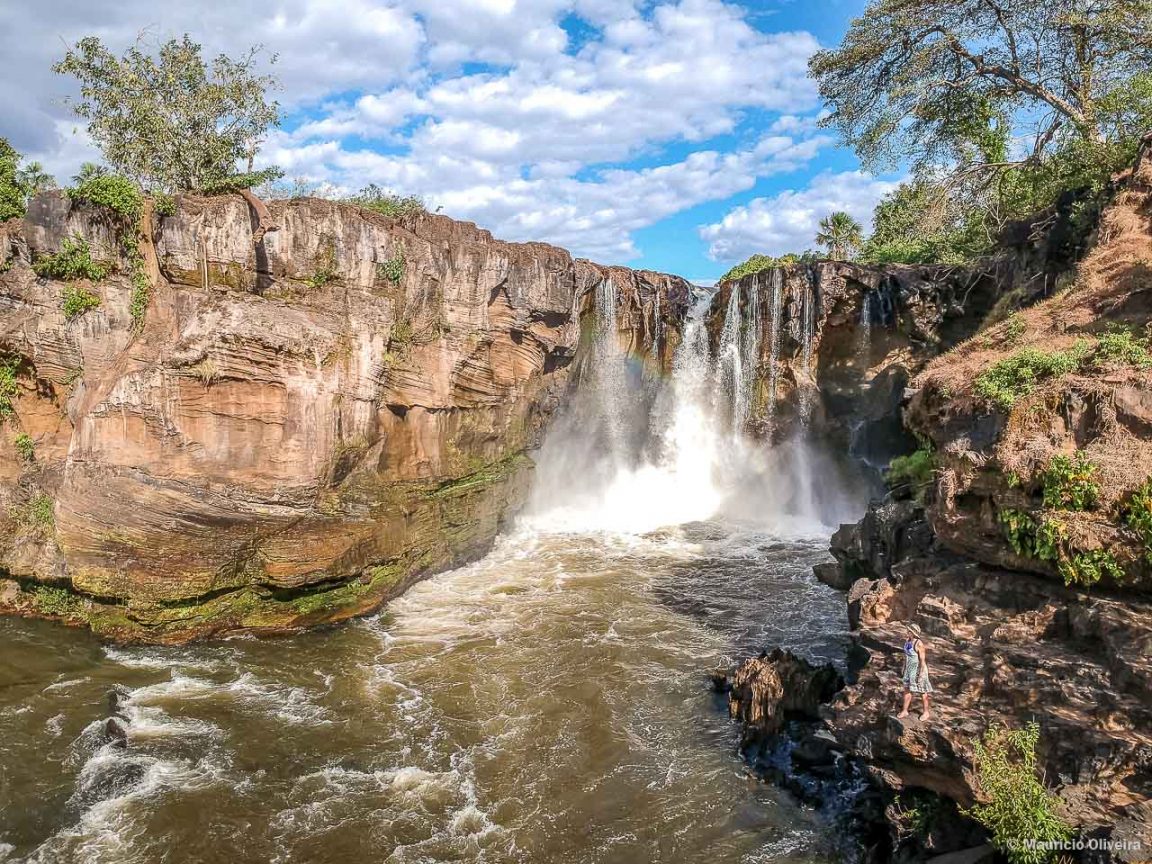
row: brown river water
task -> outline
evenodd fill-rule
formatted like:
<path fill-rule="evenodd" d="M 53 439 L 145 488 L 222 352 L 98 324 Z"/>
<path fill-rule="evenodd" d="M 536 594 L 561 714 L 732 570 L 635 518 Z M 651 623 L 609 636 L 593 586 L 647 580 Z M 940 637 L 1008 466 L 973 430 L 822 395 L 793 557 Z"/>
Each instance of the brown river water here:
<path fill-rule="evenodd" d="M 776 789 L 750 777 L 736 751 L 736 731 L 707 685 L 710 671 L 765 645 L 782 644 L 816 659 L 839 659 L 844 647 L 843 599 L 813 579 L 809 567 L 826 556 L 826 536 L 780 538 L 727 522 L 691 524 L 643 535 L 513 533 L 482 561 L 421 583 L 379 615 L 331 629 L 276 639 L 239 638 L 179 648 L 117 647 L 47 622 L 0 618 L 0 861 L 7 862 L 549 862 L 811 862 L 833 860 L 831 828 Z M 112 690 L 119 690 L 128 722 L 126 747 L 103 735 Z"/>

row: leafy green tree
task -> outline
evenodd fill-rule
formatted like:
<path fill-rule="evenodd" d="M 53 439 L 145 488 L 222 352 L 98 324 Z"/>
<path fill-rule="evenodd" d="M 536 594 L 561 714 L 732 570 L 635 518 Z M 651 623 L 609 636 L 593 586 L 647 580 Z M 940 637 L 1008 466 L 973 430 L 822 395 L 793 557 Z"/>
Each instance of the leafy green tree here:
<path fill-rule="evenodd" d="M 861 247 L 859 260 L 873 264 L 904 263 L 918 264 L 935 263 L 960 263 L 978 254 L 987 244 L 987 235 L 983 228 L 983 210 L 978 206 L 964 206 L 957 196 L 941 185 L 919 180 L 901 184 L 878 203 L 873 212 L 873 231 Z"/>
<path fill-rule="evenodd" d="M 139 42 L 118 58 L 97 37 L 82 38 L 53 68 L 57 73 L 75 76 L 81 84 L 80 97 L 70 103 L 77 115 L 88 121 L 88 130 L 112 170 L 151 190 L 219 191 L 250 187 L 279 174 L 275 169 L 253 172 L 253 161 L 269 128 L 279 124 L 279 105 L 266 96 L 276 81 L 270 76 L 256 74 L 255 61 L 260 49 L 255 46 L 238 60 L 221 54 L 209 63 L 202 58 L 202 47 L 187 36 L 162 43 L 154 56 Z"/>
<path fill-rule="evenodd" d="M 1101 144 L 1132 123 L 1135 106 L 1123 107 L 1123 93 L 1152 63 L 1152 0 L 873 0 L 837 49 L 817 52 L 809 67 L 832 111 L 825 122 L 838 130 L 868 166 L 910 161 L 919 168 L 944 165 L 977 174 L 1042 158 L 1069 136 Z M 1020 158 L 1010 154 L 1009 141 L 1028 144 Z"/>
<path fill-rule="evenodd" d="M 0 222 L 24 215 L 25 203 L 23 191 L 18 181 L 20 156 L 5 138 L 0 138 Z"/>
<path fill-rule="evenodd" d="M 817 244 L 827 249 L 830 257 L 835 260 L 844 260 L 852 257 L 863 242 L 861 225 L 846 212 L 836 211 L 820 221 L 819 230 L 815 238 Z"/>
<path fill-rule="evenodd" d="M 0 137 L 0 222 L 24 215 L 28 200 L 39 192 L 55 187 L 55 180 L 43 170 L 43 166 L 38 162 L 31 162 L 21 167 L 21 156 L 5 138 Z"/>

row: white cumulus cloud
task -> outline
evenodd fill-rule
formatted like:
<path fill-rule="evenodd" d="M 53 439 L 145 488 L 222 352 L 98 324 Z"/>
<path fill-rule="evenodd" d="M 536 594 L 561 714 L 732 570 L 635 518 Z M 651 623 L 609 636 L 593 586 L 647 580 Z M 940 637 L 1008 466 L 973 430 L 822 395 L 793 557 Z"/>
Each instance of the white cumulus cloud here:
<path fill-rule="evenodd" d="M 867 232 L 870 227 L 873 208 L 880 199 L 898 185 L 897 181 L 882 180 L 857 170 L 837 173 L 826 172 L 816 176 L 805 189 L 787 190 L 773 196 L 757 198 L 728 212 L 720 222 L 700 227 L 700 235 L 709 245 L 709 255 L 714 261 L 737 262 L 757 253 L 779 255 L 791 252 L 798 253 L 814 246 L 819 221 L 834 211 L 845 211 L 862 224 Z"/>

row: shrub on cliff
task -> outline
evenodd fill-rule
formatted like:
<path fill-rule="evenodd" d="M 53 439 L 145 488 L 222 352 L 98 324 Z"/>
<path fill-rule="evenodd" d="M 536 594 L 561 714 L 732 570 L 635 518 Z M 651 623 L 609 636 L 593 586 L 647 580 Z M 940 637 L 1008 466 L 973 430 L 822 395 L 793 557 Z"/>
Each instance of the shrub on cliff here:
<path fill-rule="evenodd" d="M 894 458 L 890 463 L 885 475 L 885 483 L 892 489 L 906 488 L 912 490 L 913 496 L 920 500 L 926 490 L 932 483 L 935 466 L 935 456 L 929 448 L 924 447 L 911 454 Z"/>
<path fill-rule="evenodd" d="M 781 256 L 773 256 L 761 254 L 755 254 L 729 270 L 717 282 L 722 283 L 767 270 L 820 260 L 819 254 L 811 250 L 807 250 L 801 254 L 787 253 Z"/>
<path fill-rule="evenodd" d="M 54 178 L 45 173 L 39 162 L 32 162 L 21 167 L 21 157 L 5 138 L 0 137 L 0 222 L 19 217 L 24 214 L 28 200 L 38 192 L 55 186 Z"/>
<path fill-rule="evenodd" d="M 13 400 L 19 395 L 19 386 L 17 377 L 21 361 L 18 356 L 7 355 L 9 356 L 0 356 L 0 423 L 12 416 L 15 410 Z"/>
<path fill-rule="evenodd" d="M 81 172 L 75 177 L 76 184 L 67 190 L 68 196 L 74 201 L 84 202 L 107 208 L 133 224 L 140 216 L 143 206 L 143 197 L 139 189 L 133 181 L 126 177 L 104 171 L 89 163 L 82 167 Z"/>
<path fill-rule="evenodd" d="M 1121 506 L 1121 517 L 1124 523 L 1137 534 L 1144 546 L 1144 554 L 1147 561 L 1152 565 L 1152 478 L 1149 478 L 1129 495 L 1128 500 Z"/>
<path fill-rule="evenodd" d="M 255 64 L 259 49 L 253 48 L 236 60 L 220 54 L 210 64 L 203 59 L 201 46 L 187 35 L 160 44 L 153 57 L 140 40 L 118 58 L 95 36 L 79 40 L 53 68 L 57 73 L 74 76 L 81 83 L 79 99 L 69 101 L 78 116 L 88 121 L 88 131 L 112 169 L 150 190 L 219 190 L 226 186 L 246 188 L 281 174 L 275 169 L 252 171 L 252 163 L 269 128 L 280 123 L 279 105 L 266 97 L 276 80 L 256 73 Z"/>
<path fill-rule="evenodd" d="M 1047 789 L 1038 769 L 1036 753 L 1040 735 L 1039 725 L 1033 722 L 1021 729 L 1011 730 L 1001 726 L 993 727 L 974 746 L 974 763 L 977 785 L 982 801 L 966 812 L 991 831 L 994 845 L 1014 864 L 1044 864 L 1054 856 L 1041 845 L 1071 840 L 1072 831 L 1057 811 L 1056 799 Z"/>
<path fill-rule="evenodd" d="M 1005 410 L 1010 409 L 1018 399 L 1029 394 L 1041 380 L 1064 375 L 1076 369 L 1088 351 L 1088 343 L 1079 343 L 1069 351 L 1048 352 L 1032 347 L 1024 348 L 996 363 L 977 377 L 974 392 Z"/>
<path fill-rule="evenodd" d="M 423 199 L 418 196 L 397 194 L 380 188 L 375 183 L 361 189 L 357 195 L 347 200 L 351 203 L 380 214 L 394 218 L 400 218 L 428 213 L 427 207 Z"/>
<path fill-rule="evenodd" d="M 39 257 L 32 265 L 32 270 L 41 277 L 63 280 L 87 279 L 91 281 L 100 281 L 108 276 L 108 267 L 102 263 L 92 260 L 90 245 L 80 236 L 65 238 L 58 252 Z"/>
<path fill-rule="evenodd" d="M 1042 475 L 1044 505 L 1049 508 L 1079 511 L 1091 510 L 1098 504 L 1100 497 L 1100 485 L 1092 478 L 1097 469 L 1083 451 L 1078 451 L 1071 457 L 1061 454 L 1054 457 Z"/>

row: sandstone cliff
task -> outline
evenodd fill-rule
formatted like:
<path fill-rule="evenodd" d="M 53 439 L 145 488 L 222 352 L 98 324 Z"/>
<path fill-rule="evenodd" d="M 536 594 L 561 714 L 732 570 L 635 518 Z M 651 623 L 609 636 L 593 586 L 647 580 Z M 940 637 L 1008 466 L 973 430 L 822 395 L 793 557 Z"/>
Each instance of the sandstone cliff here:
<path fill-rule="evenodd" d="M 24 221 L 0 226 L 0 346 L 4 360 L 0 477 L 0 610 L 61 617 L 115 638 L 169 641 L 234 629 L 273 631 L 336 620 L 370 610 L 420 577 L 482 553 L 523 496 L 532 462 L 528 457 L 563 392 L 570 363 L 581 349 L 581 315 L 597 285 L 610 278 L 616 287 L 620 340 L 654 366 L 668 362 L 689 300 L 689 285 L 673 277 L 601 267 L 544 244 L 503 244 L 475 226 L 435 215 L 393 220 L 350 206 L 309 198 L 271 206 L 277 229 L 254 243 L 254 218 L 241 197 L 184 198 L 171 216 L 145 216 L 140 245 L 150 295 L 140 328 L 122 224 L 110 213 L 54 193 L 37 198 Z M 58 252 L 68 238 L 82 238 L 113 275 L 99 282 L 40 279 L 30 266 Z M 63 302 L 78 289 L 92 294 L 100 304 L 67 317 Z"/>

